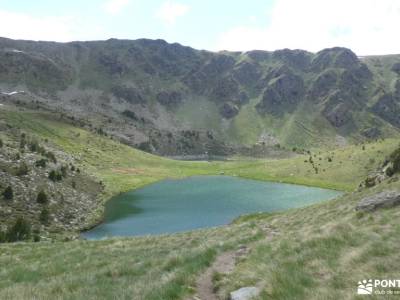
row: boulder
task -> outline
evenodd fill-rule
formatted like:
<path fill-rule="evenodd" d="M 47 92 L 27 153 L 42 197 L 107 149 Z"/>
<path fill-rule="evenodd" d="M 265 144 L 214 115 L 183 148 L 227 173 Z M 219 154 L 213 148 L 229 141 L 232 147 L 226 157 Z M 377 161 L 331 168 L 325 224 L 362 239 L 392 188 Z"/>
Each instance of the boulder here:
<path fill-rule="evenodd" d="M 239 108 L 234 104 L 230 102 L 225 102 L 220 108 L 220 113 L 224 118 L 228 119 L 232 118 L 238 114 L 239 110 Z"/>
<path fill-rule="evenodd" d="M 260 289 L 256 287 L 244 287 L 230 293 L 230 300 L 249 300 L 253 298 L 258 296 L 260 293 Z"/>
<path fill-rule="evenodd" d="M 385 191 L 380 193 L 364 198 L 357 204 L 356 209 L 356 210 L 367 211 L 373 211 L 382 208 L 390 208 L 395 206 L 400 205 L 400 192 L 396 191 Z"/>

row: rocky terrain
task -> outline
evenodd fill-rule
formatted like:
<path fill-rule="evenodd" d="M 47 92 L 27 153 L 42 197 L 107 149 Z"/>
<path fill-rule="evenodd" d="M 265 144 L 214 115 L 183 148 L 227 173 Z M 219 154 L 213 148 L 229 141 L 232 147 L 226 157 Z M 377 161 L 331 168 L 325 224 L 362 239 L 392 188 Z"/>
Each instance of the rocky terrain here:
<path fill-rule="evenodd" d="M 322 147 L 381 137 L 398 136 L 400 103 L 400 56 L 365 57 L 359 58 L 351 50 L 344 48 L 325 49 L 317 53 L 287 49 L 275 51 L 223 52 L 216 53 L 197 50 L 177 44 L 169 44 L 161 40 L 116 40 L 64 43 L 19 41 L 2 38 L 0 42 L 0 88 L 2 92 L 25 91 L 25 95 L 11 95 L 7 96 L 13 101 L 12 97 L 18 96 L 20 102 L 37 103 L 64 113 L 72 118 L 92 125 L 130 145 L 146 151 L 163 155 L 222 155 L 245 152 L 256 145 L 271 147 L 278 144 L 282 146 Z"/>
<path fill-rule="evenodd" d="M 75 232 L 93 224 L 92 215 L 100 206 L 102 185 L 87 175 L 84 170 L 79 170 L 73 157 L 57 149 L 48 140 L 38 140 L 0 120 L 0 193 L 0 236 L 5 233 L 7 229 L 19 219 L 23 218 L 38 236 L 47 236 L 52 233 Z"/>

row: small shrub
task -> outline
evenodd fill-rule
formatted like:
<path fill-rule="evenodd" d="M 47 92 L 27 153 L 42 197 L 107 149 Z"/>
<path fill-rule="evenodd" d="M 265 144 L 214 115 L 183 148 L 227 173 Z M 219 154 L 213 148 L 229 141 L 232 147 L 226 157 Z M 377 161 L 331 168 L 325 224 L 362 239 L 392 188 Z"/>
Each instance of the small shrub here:
<path fill-rule="evenodd" d="M 400 172 L 400 148 L 397 148 L 390 156 L 390 161 L 392 162 L 393 166 L 392 165 L 393 173 L 397 173 Z"/>
<path fill-rule="evenodd" d="M 38 152 L 39 148 L 39 145 L 37 141 L 33 141 L 31 142 L 30 142 L 29 146 L 29 150 L 32 152 Z"/>
<path fill-rule="evenodd" d="M 21 139 L 20 144 L 20 148 L 21 150 L 25 149 L 26 143 L 25 139 Z"/>
<path fill-rule="evenodd" d="M 31 227 L 28 221 L 21 217 L 20 217 L 16 220 L 15 224 L 8 229 L 6 235 L 6 240 L 9 242 L 13 242 L 25 240 L 30 238 L 31 231 Z"/>
<path fill-rule="evenodd" d="M 9 186 L 4 190 L 3 195 L 4 199 L 8 200 L 12 200 L 13 198 L 13 190 L 11 186 Z"/>
<path fill-rule="evenodd" d="M 45 225 L 49 224 L 50 217 L 50 213 L 47 207 L 43 207 L 43 208 L 39 216 L 39 219 L 41 223 Z"/>
<path fill-rule="evenodd" d="M 0 148 L 4 147 L 3 146 L 3 142 L 1 138 L 0 140 Z"/>
<path fill-rule="evenodd" d="M 62 177 L 66 177 L 67 175 L 67 166 L 62 166 L 60 169 L 60 170 Z"/>
<path fill-rule="evenodd" d="M 59 171 L 53 170 L 51 170 L 48 177 L 49 177 L 50 180 L 54 182 L 59 181 L 63 180 L 62 179 L 62 175 Z"/>
<path fill-rule="evenodd" d="M 47 195 L 44 190 L 43 190 L 39 191 L 39 192 L 37 196 L 37 202 L 41 204 L 46 204 L 48 202 L 48 198 Z"/>
<path fill-rule="evenodd" d="M 22 176 L 27 175 L 29 171 L 28 167 L 25 162 L 22 162 L 17 170 L 16 175 L 18 176 Z"/>
<path fill-rule="evenodd" d="M 3 243 L 7 241 L 6 237 L 6 233 L 0 230 L 0 243 Z"/>
<path fill-rule="evenodd" d="M 45 156 L 50 159 L 53 163 L 57 163 L 57 160 L 53 152 L 48 151 L 48 152 L 45 153 Z"/>
<path fill-rule="evenodd" d="M 39 159 L 41 160 L 37 160 L 35 163 L 35 166 L 38 167 L 40 167 L 45 168 L 47 163 L 47 159 Z"/>
<path fill-rule="evenodd" d="M 41 238 L 39 234 L 34 234 L 33 239 L 34 242 L 40 242 Z"/>

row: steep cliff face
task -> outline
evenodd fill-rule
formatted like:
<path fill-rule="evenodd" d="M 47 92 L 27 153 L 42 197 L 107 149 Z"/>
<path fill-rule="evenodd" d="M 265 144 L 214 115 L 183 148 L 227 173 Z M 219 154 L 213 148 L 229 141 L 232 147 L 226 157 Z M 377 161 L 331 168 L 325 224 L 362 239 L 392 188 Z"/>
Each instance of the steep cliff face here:
<path fill-rule="evenodd" d="M 400 56 L 384 57 L 358 58 L 351 50 L 337 47 L 323 50 L 315 54 L 300 50 L 285 49 L 272 52 L 260 51 L 215 53 L 197 50 L 177 44 L 169 44 L 161 40 L 120 40 L 112 39 L 107 41 L 60 43 L 21 41 L 0 38 L 0 87 L 3 92 L 23 89 L 31 94 L 34 100 L 73 117 L 86 121 L 129 144 L 155 153 L 168 155 L 201 154 L 208 150 L 224 154 L 234 152 L 244 146 L 249 147 L 260 142 L 265 135 L 271 136 L 283 145 L 296 146 L 309 146 L 333 143 L 337 136 L 349 140 L 370 137 L 363 132 L 374 132 L 374 139 L 380 135 L 396 135 L 399 127 L 398 112 L 400 89 L 399 79 L 393 84 L 399 73 Z M 195 132 L 189 135 L 187 131 Z"/>

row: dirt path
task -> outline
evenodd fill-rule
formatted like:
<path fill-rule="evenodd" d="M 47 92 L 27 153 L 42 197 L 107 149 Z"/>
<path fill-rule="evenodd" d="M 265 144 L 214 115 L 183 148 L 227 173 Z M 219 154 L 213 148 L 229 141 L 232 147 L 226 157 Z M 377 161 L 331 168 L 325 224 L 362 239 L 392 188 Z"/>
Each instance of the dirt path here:
<path fill-rule="evenodd" d="M 214 290 L 213 281 L 213 276 L 215 273 L 228 274 L 232 272 L 235 266 L 237 259 L 247 254 L 249 250 L 246 246 L 242 246 L 236 251 L 225 252 L 218 256 L 211 266 L 203 273 L 199 277 L 196 282 L 196 294 L 187 300 L 219 300 Z"/>

